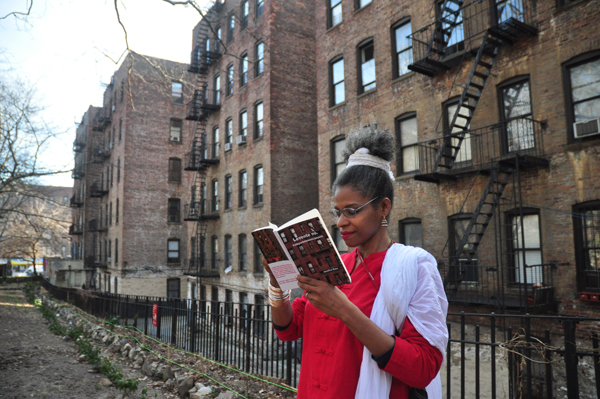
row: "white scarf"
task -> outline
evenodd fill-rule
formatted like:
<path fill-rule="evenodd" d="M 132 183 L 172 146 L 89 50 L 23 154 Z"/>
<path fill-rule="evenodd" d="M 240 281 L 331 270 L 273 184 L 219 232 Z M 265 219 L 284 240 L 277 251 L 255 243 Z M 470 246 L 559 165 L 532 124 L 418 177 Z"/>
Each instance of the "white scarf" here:
<path fill-rule="evenodd" d="M 387 251 L 381 270 L 381 287 L 375 299 L 370 319 L 388 334 L 393 335 L 396 330 L 401 331 L 407 315 L 417 331 L 433 346 L 437 348 L 445 355 L 448 339 L 446 320 L 448 303 L 442 281 L 434 257 L 423 249 L 394 243 Z M 392 380 L 392 376 L 379 368 L 368 349 L 364 347 L 359 379 L 355 399 L 389 399 Z M 429 399 L 441 399 L 442 395 L 440 373 L 426 388 Z"/>
<path fill-rule="evenodd" d="M 370 154 L 369 149 L 362 147 L 357 150 L 348 158 L 347 167 L 355 166 L 359 165 L 368 166 L 384 170 L 388 175 L 393 183 L 395 180 L 393 173 L 391 170 L 389 162 L 379 157 Z"/>

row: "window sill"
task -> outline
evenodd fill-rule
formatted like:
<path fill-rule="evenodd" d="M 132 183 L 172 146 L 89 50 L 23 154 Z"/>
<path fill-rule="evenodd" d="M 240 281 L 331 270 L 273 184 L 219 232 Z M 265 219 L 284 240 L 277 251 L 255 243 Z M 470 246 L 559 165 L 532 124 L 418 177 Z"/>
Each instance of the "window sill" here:
<path fill-rule="evenodd" d="M 400 82 L 410 78 L 416 75 L 416 72 L 412 71 L 410 71 L 392 80 L 391 83 L 393 85 Z"/>
<path fill-rule="evenodd" d="M 553 13 L 553 15 L 555 15 L 562 12 L 567 10 L 582 3 L 589 1 L 590 0 L 581 0 L 577 1 L 574 1 L 567 4 L 563 4 L 563 5 L 557 7 Z"/>
<path fill-rule="evenodd" d="M 357 99 L 361 99 L 362 98 L 370 95 L 376 92 L 377 90 L 377 88 L 374 88 L 358 95 L 357 98 Z"/>
<path fill-rule="evenodd" d="M 238 210 L 246 210 L 247 208 L 247 206 L 243 205 L 245 206 L 240 206 L 239 205 Z"/>
<path fill-rule="evenodd" d="M 256 278 L 264 278 L 265 274 L 264 272 L 253 272 L 253 276 Z"/>
<path fill-rule="evenodd" d="M 410 172 L 404 173 L 397 176 L 395 176 L 395 180 L 397 181 L 401 181 L 413 179 L 415 178 L 413 177 L 419 173 L 419 171 L 412 171 Z"/>
<path fill-rule="evenodd" d="M 177 140 L 173 140 L 169 139 L 169 144 L 181 145 L 182 144 L 182 140 L 181 139 Z"/>
<path fill-rule="evenodd" d="M 227 213 L 232 212 L 233 210 L 233 208 L 227 208 L 222 212 Z"/>
<path fill-rule="evenodd" d="M 330 27 L 326 30 L 326 34 L 334 30 L 343 24 L 344 21 L 341 21 L 341 22 L 334 26 Z"/>
<path fill-rule="evenodd" d="M 168 183 L 173 184 L 182 184 L 182 182 L 180 181 L 168 181 Z"/>
<path fill-rule="evenodd" d="M 355 15 L 368 8 L 372 3 L 373 2 L 371 2 L 366 5 L 360 8 L 355 10 L 353 13 L 353 15 Z"/>
<path fill-rule="evenodd" d="M 181 266 L 181 264 L 178 260 L 178 262 L 167 261 L 167 266 L 173 266 L 171 267 L 177 266 Z"/>
<path fill-rule="evenodd" d="M 564 148 L 565 150 L 570 152 L 579 151 L 586 149 L 586 148 L 596 146 L 600 146 L 600 138 L 596 139 L 593 139 L 585 141 L 570 143 L 565 145 Z"/>
<path fill-rule="evenodd" d="M 234 93 L 232 91 L 232 93 L 225 96 L 225 100 L 226 100 L 232 97 Z"/>
<path fill-rule="evenodd" d="M 256 204 L 253 204 L 253 208 L 260 208 L 264 207 L 264 203 L 260 203 Z"/>
<path fill-rule="evenodd" d="M 329 109 L 329 111 L 333 111 L 334 110 L 342 107 L 346 105 L 346 102 L 344 101 L 340 103 L 332 106 Z"/>
<path fill-rule="evenodd" d="M 260 78 L 264 75 L 264 71 L 258 75 L 257 75 L 252 79 L 256 80 Z"/>
<path fill-rule="evenodd" d="M 254 137 L 253 140 L 254 142 L 261 141 L 263 140 L 264 136 L 265 135 L 262 135 L 258 137 Z"/>
<path fill-rule="evenodd" d="M 180 222 L 167 222 L 168 225 L 179 225 L 179 226 L 183 224 Z"/>

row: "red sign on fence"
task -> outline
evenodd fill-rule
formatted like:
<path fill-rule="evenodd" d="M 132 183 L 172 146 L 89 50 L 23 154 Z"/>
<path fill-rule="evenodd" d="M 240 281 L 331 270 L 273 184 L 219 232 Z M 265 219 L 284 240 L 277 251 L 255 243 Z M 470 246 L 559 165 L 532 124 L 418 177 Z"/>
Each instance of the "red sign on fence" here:
<path fill-rule="evenodd" d="M 154 327 L 157 327 L 157 320 L 158 306 L 157 304 L 153 304 L 152 319 L 152 323 Z"/>

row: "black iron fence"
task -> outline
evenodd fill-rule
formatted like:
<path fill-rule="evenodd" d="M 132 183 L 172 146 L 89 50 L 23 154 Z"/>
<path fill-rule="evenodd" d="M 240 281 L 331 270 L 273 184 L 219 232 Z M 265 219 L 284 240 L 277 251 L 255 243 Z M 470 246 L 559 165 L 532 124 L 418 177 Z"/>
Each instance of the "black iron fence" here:
<path fill-rule="evenodd" d="M 451 313 L 447 317 L 450 337 L 441 373 L 444 398 L 561 398 L 600 397 L 600 353 L 599 344 L 600 318 L 497 314 Z M 246 372 L 284 379 L 288 385 L 297 386 L 302 351 L 299 346 L 290 342 L 281 343 L 272 330 L 270 309 L 268 305 L 200 300 L 189 300 L 96 293 L 81 295 L 74 289 L 58 288 L 44 281 L 45 288 L 58 299 L 70 301 L 88 312 L 105 318 L 117 317 L 121 325 L 136 327 L 147 335 L 187 351 L 199 353 L 206 357 L 235 367 Z"/>

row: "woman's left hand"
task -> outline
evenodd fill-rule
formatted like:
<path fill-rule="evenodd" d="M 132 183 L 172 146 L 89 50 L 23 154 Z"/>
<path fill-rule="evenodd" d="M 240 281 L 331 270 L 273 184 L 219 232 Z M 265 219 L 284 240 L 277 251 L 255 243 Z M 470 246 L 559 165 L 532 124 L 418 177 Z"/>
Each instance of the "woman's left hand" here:
<path fill-rule="evenodd" d="M 343 314 L 343 309 L 350 303 L 347 297 L 337 288 L 323 281 L 304 276 L 298 275 L 297 278 L 299 287 L 305 291 L 304 295 L 310 302 L 313 305 L 323 312 L 333 317 L 340 318 L 339 315 Z"/>

